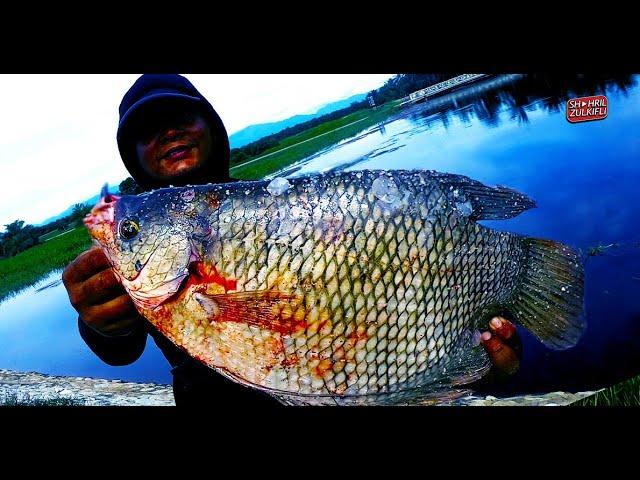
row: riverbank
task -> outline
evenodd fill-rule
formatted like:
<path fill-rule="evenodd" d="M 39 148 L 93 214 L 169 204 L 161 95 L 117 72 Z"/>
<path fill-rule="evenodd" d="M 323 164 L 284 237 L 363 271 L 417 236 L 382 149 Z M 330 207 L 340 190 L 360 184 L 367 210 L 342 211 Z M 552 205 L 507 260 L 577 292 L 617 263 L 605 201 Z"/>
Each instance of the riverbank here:
<path fill-rule="evenodd" d="M 0 370 L 0 405 L 71 406 L 175 406 L 171 385 L 146 383 L 137 383 L 81 377 L 72 377 L 52 376 L 31 372 L 26 373 Z M 580 392 L 576 393 L 560 392 L 523 395 L 504 398 L 498 398 L 491 396 L 467 396 L 454 401 L 449 405 L 458 406 L 562 406 L 569 405 L 591 396 L 595 392 Z"/>
<path fill-rule="evenodd" d="M 0 405 L 69 406 L 171 406 L 175 405 L 171 384 L 167 385 L 148 383 L 137 383 L 82 377 L 51 376 L 33 372 L 24 373 L 0 369 Z"/>

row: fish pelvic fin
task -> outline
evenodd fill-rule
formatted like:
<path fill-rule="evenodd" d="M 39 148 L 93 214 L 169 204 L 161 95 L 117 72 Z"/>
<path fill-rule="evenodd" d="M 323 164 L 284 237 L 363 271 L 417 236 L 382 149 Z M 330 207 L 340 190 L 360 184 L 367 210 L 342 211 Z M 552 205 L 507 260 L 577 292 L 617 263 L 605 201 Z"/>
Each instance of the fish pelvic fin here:
<path fill-rule="evenodd" d="M 577 252 L 564 244 L 553 241 L 530 238 L 524 238 L 523 242 L 528 248 L 529 253 L 526 267 L 521 275 L 521 282 L 517 287 L 506 305 L 516 321 L 529 330 L 547 347 L 556 350 L 562 350 L 575 346 L 586 328 L 583 299 L 584 291 L 584 267 Z"/>

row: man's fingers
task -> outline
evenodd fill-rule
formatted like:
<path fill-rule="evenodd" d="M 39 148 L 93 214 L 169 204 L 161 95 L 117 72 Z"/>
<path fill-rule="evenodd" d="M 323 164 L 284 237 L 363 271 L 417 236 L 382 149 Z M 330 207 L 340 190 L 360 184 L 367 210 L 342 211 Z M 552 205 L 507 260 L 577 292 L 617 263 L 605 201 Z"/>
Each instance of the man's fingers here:
<path fill-rule="evenodd" d="M 509 375 L 515 373 L 519 367 L 519 360 L 514 349 L 507 345 L 497 336 L 493 335 L 489 332 L 484 332 L 481 337 L 481 342 L 488 354 L 495 368 Z"/>
<path fill-rule="evenodd" d="M 514 324 L 502 317 L 497 316 L 493 317 L 489 323 L 489 327 L 493 335 L 496 335 L 500 338 L 504 340 L 508 340 L 512 338 L 516 333 L 516 328 Z"/>
<path fill-rule="evenodd" d="M 89 304 L 104 304 L 107 299 L 112 299 L 126 292 L 110 268 L 99 272 L 91 277 L 82 284 L 83 300 Z"/>
<path fill-rule="evenodd" d="M 502 340 L 507 345 L 513 349 L 518 358 L 522 358 L 522 342 L 515 325 L 511 322 L 503 317 L 498 316 L 491 319 L 489 323 L 489 328 L 493 334 Z"/>
<path fill-rule="evenodd" d="M 106 256 L 100 247 L 94 247 L 82 253 L 65 268 L 62 277 L 65 285 L 68 285 L 81 282 L 91 277 L 97 272 L 108 268 L 111 266 Z"/>
<path fill-rule="evenodd" d="M 103 304 L 90 307 L 88 307 L 83 317 L 86 323 L 93 325 L 97 328 L 110 323 L 122 317 L 129 316 L 136 312 L 135 308 L 131 299 L 127 294 L 123 294 Z"/>

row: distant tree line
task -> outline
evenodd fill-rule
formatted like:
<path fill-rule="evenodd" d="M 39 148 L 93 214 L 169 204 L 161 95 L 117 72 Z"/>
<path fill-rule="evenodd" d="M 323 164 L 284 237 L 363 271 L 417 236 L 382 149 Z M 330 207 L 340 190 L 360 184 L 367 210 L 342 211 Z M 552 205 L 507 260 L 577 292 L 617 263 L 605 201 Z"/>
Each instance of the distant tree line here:
<path fill-rule="evenodd" d="M 279 144 L 282 140 L 317 126 L 325 122 L 338 119 L 359 110 L 370 107 L 368 98 L 373 97 L 376 105 L 404 97 L 415 91 L 456 76 L 458 73 L 434 73 L 430 74 L 405 74 L 397 75 L 388 80 L 383 86 L 369 93 L 366 100 L 353 103 L 349 106 L 296 125 L 288 127 L 281 131 L 265 137 L 239 148 L 231 148 L 231 165 L 236 165 L 257 156 Z"/>
<path fill-rule="evenodd" d="M 374 99 L 376 105 L 378 105 L 407 96 L 411 93 L 454 77 L 460 75 L 460 73 L 430 73 L 426 74 L 407 74 L 397 75 L 387 80 L 383 86 L 376 90 L 371 91 L 368 95 Z"/>
<path fill-rule="evenodd" d="M 45 241 L 42 237 L 48 234 L 62 233 L 81 224 L 84 217 L 91 210 L 92 206 L 79 203 L 74 205 L 71 214 L 41 226 L 34 226 L 26 223 L 22 220 L 16 220 L 13 222 L 5 225 L 5 231 L 0 233 L 0 258 L 6 258 L 11 257 L 29 248 Z"/>
<path fill-rule="evenodd" d="M 5 225 L 5 231 L 0 233 L 0 258 L 6 258 L 11 257 L 31 247 L 42 243 L 52 236 L 67 231 L 72 228 L 82 225 L 82 220 L 90 211 L 93 206 L 81 203 L 73 204 L 72 211 L 69 215 L 65 216 L 41 226 L 35 226 L 27 224 L 22 220 L 16 220 L 9 224 Z M 134 195 L 144 192 L 131 177 L 130 176 L 119 184 L 119 193 L 123 195 Z"/>
<path fill-rule="evenodd" d="M 129 177 L 120 183 L 119 188 L 119 193 L 122 195 L 136 195 L 145 191 L 135 182 L 133 178 Z"/>

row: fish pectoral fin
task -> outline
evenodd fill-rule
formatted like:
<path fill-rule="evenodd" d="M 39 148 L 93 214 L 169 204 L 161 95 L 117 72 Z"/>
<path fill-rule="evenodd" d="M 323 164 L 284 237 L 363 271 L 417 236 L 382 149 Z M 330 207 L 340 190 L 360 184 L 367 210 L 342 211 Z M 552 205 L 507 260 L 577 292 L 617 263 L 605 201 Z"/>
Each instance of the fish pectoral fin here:
<path fill-rule="evenodd" d="M 502 186 L 491 187 L 464 176 L 437 172 L 437 176 L 446 187 L 445 191 L 452 192 L 450 200 L 455 204 L 469 202 L 471 207 L 470 218 L 477 220 L 496 220 L 512 218 L 529 209 L 536 207 L 535 202 L 525 195 L 515 190 Z"/>
<path fill-rule="evenodd" d="M 194 298 L 198 301 L 206 313 L 208 319 L 212 322 L 228 322 L 243 323 L 261 328 L 270 330 L 284 334 L 290 334 L 300 328 L 304 328 L 304 322 L 295 320 L 293 313 L 295 309 L 290 306 L 297 300 L 296 296 L 273 290 L 257 290 L 255 291 L 237 292 L 211 295 L 199 293 L 194 294 Z"/>

